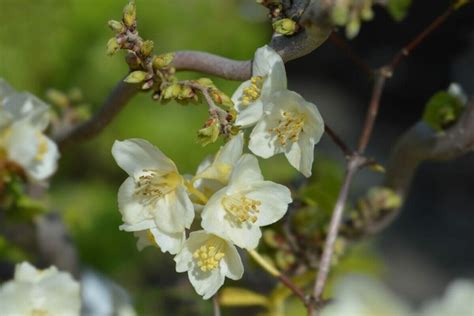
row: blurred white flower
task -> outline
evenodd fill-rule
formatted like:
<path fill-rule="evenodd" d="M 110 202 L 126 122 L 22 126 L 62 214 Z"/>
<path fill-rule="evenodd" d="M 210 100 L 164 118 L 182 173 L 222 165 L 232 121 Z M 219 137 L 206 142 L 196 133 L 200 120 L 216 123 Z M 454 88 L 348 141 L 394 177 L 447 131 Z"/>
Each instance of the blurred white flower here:
<path fill-rule="evenodd" d="M 185 229 L 189 228 L 194 218 L 194 208 L 186 190 L 184 179 L 179 173 L 174 163 L 158 149 L 145 140 L 139 139 L 131 139 L 123 141 L 116 141 L 113 146 L 112 153 L 118 165 L 130 175 L 121 186 L 118 193 L 118 203 L 124 224 L 119 228 L 130 232 L 149 231 L 162 251 L 168 251 L 173 254 L 178 251 L 184 238 Z"/>
<path fill-rule="evenodd" d="M 39 270 L 27 262 L 16 265 L 14 279 L 3 284 L 0 290 L 0 314 L 3 316 L 29 316 L 33 315 L 62 316 L 79 316 L 81 303 L 80 298 L 80 288 L 79 283 L 74 280 L 69 273 L 64 272 L 60 272 L 53 266 L 45 270 Z"/>
<path fill-rule="evenodd" d="M 271 102 L 267 104 L 264 111 L 264 115 L 254 128 L 250 136 L 249 149 L 255 154 L 263 158 L 268 158 L 280 153 L 284 153 L 291 165 L 307 177 L 311 175 L 314 156 L 314 147 L 319 141 L 324 131 L 324 122 L 316 106 L 313 104 L 304 100 L 300 95 L 291 91 L 285 90 L 273 93 L 271 97 Z"/>
<path fill-rule="evenodd" d="M 357 275 L 351 275 L 343 278 L 336 286 L 334 293 L 334 300 L 324 308 L 321 316 L 410 316 L 414 315 L 410 308 L 384 285 L 379 281 L 368 277 Z"/>
<path fill-rule="evenodd" d="M 175 257 L 176 267 L 176 272 L 188 272 L 188 276 L 190 281 L 197 293 L 207 299 L 214 295 L 223 284 L 226 277 L 234 280 L 238 280 L 242 277 L 244 269 L 239 255 L 235 246 L 230 242 L 201 230 L 199 231 L 191 232 L 182 249 Z"/>
<path fill-rule="evenodd" d="M 203 209 L 201 226 L 208 232 L 229 240 L 241 248 L 252 249 L 257 247 L 261 234 L 260 226 L 270 225 L 283 217 L 288 208 L 288 204 L 292 202 L 290 190 L 282 185 L 269 181 L 264 181 L 256 157 L 245 153 L 238 161 L 231 174 L 228 186 L 224 187 L 213 195 Z"/>
<path fill-rule="evenodd" d="M 453 96 L 459 99 L 459 100 L 463 105 L 467 103 L 468 99 L 468 97 L 464 90 L 463 90 L 462 86 L 457 83 L 454 82 L 450 84 L 448 88 L 448 93 Z"/>
<path fill-rule="evenodd" d="M 252 78 L 242 83 L 234 93 L 232 97 L 232 100 L 238 113 L 235 124 L 244 127 L 248 127 L 255 124 L 263 115 L 264 107 L 269 101 L 269 99 L 274 92 L 286 89 L 287 85 L 286 73 L 283 61 L 278 53 L 268 46 L 263 46 L 256 51 L 252 65 Z"/>
<path fill-rule="evenodd" d="M 432 301 L 424 305 L 420 314 L 420 316 L 474 316 L 474 282 L 466 280 L 456 280 L 448 286 L 444 297 L 439 300 Z"/>
<path fill-rule="evenodd" d="M 0 158 L 6 159 L 20 165 L 24 170 L 29 180 L 34 181 L 40 181 L 44 180 L 53 174 L 57 168 L 57 161 L 59 158 L 59 152 L 55 143 L 43 133 L 49 124 L 49 106 L 34 96 L 28 93 L 16 93 L 4 80 L 0 79 Z"/>

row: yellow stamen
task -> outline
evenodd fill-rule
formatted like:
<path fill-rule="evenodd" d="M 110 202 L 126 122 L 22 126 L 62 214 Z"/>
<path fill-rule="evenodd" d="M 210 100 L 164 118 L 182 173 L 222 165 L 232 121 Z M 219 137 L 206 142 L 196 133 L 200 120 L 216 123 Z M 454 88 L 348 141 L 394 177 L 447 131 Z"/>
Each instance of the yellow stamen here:
<path fill-rule="evenodd" d="M 210 240 L 204 245 L 197 249 L 193 254 L 193 258 L 195 259 L 198 266 L 203 272 L 211 271 L 218 268 L 221 259 L 225 257 L 225 253 L 221 251 L 223 247 L 222 242 Z"/>
<path fill-rule="evenodd" d="M 284 146 L 290 141 L 293 142 L 297 142 L 302 131 L 305 123 L 305 115 L 302 113 L 298 113 L 283 111 L 281 114 L 282 117 L 279 121 L 279 125 L 274 128 L 270 128 L 269 131 L 275 133 L 277 136 L 280 144 Z"/>
<path fill-rule="evenodd" d="M 260 201 L 251 199 L 242 194 L 233 194 L 235 195 L 225 196 L 222 200 L 222 204 L 225 210 L 241 223 L 248 221 L 252 223 L 256 222 L 259 211 Z"/>
<path fill-rule="evenodd" d="M 261 90 L 264 82 L 264 78 L 261 76 L 255 76 L 250 79 L 251 85 L 248 87 L 243 89 L 243 94 L 241 98 L 242 104 L 242 105 L 247 106 L 251 103 L 255 101 L 259 98 L 261 94 Z"/>
<path fill-rule="evenodd" d="M 150 170 L 147 169 L 143 170 L 146 174 L 139 177 L 139 178 L 136 184 L 135 195 L 141 199 L 142 204 L 147 205 L 155 206 L 158 200 L 165 196 L 167 194 L 175 190 L 178 184 L 182 182 L 182 178 L 179 174 L 175 172 L 171 172 L 167 174 L 161 175 L 155 170 Z"/>

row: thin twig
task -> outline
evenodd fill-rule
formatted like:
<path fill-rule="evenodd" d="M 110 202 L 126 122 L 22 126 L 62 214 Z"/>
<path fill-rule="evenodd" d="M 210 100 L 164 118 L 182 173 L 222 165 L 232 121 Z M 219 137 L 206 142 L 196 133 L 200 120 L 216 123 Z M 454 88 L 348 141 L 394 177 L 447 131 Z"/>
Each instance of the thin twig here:
<path fill-rule="evenodd" d="M 218 296 L 216 295 L 214 295 L 212 299 L 213 303 L 213 315 L 216 316 L 221 316 L 220 306 L 219 303 Z"/>
<path fill-rule="evenodd" d="M 332 140 L 341 150 L 346 157 L 352 156 L 353 152 L 353 151 L 338 135 L 326 122 L 325 124 L 325 131 Z"/>

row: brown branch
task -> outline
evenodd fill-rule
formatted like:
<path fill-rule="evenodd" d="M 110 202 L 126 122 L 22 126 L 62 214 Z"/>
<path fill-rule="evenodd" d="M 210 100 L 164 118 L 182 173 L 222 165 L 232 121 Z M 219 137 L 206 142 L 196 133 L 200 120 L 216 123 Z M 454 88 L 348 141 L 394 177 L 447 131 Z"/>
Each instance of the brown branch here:
<path fill-rule="evenodd" d="M 350 157 L 353 153 L 354 152 L 330 126 L 326 123 L 325 124 L 325 132 L 331 139 L 341 150 L 345 156 L 346 157 Z"/>

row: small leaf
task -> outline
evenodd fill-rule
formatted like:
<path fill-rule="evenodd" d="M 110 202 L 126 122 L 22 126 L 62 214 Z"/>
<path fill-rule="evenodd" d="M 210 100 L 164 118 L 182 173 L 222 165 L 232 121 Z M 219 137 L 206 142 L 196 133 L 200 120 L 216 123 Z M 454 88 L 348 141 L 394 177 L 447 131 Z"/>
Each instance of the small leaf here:
<path fill-rule="evenodd" d="M 412 2 L 412 0 L 389 0 L 388 2 L 387 9 L 390 15 L 391 15 L 394 20 L 399 21 L 403 20 L 407 14 Z"/>
<path fill-rule="evenodd" d="M 227 287 L 222 290 L 219 296 L 219 303 L 223 306 L 263 306 L 265 307 L 269 305 L 269 301 L 268 298 L 262 295 L 246 289 L 234 287 Z"/>

